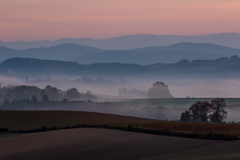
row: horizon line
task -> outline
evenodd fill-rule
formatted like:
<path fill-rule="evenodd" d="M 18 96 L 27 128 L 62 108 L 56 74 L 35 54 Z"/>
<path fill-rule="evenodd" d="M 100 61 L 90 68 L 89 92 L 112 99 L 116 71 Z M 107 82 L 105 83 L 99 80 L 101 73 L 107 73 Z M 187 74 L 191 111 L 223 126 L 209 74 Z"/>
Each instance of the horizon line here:
<path fill-rule="evenodd" d="M 173 34 L 162 34 L 160 35 L 156 34 L 144 33 L 130 34 L 126 34 L 117 36 L 113 36 L 105 38 L 96 38 L 84 37 L 76 38 L 66 37 L 60 38 L 53 40 L 41 39 L 43 40 L 20 40 L 10 41 L 6 41 L 0 40 L 0 42 L 7 43 L 26 42 L 24 43 L 31 42 L 35 42 L 44 41 L 53 42 L 66 39 L 70 39 L 77 40 L 81 39 L 98 40 L 104 40 L 118 38 L 137 35 L 141 35 L 158 36 L 184 36 L 186 37 L 201 36 L 218 35 L 223 34 L 240 34 L 240 32 L 217 32 L 219 33 L 202 34 L 187 35 Z"/>

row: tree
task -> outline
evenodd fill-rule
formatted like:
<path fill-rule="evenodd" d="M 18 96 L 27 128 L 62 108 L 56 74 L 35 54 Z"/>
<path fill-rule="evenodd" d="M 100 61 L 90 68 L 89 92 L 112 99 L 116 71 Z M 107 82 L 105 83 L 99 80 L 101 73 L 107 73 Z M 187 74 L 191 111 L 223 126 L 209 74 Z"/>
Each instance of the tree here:
<path fill-rule="evenodd" d="M 80 93 L 81 100 L 87 100 L 85 101 L 92 100 L 96 100 L 97 98 L 92 92 L 88 91 L 85 93 Z"/>
<path fill-rule="evenodd" d="M 23 85 L 21 86 L 17 86 L 12 88 L 8 88 L 8 89 L 4 97 L 9 99 L 12 100 L 16 99 L 31 98 L 34 94 L 36 97 L 40 97 L 41 95 L 41 89 L 35 86 L 29 86 Z"/>
<path fill-rule="evenodd" d="M 190 106 L 189 110 L 188 110 L 190 114 L 191 120 L 191 121 L 202 122 L 207 122 L 209 118 L 209 113 L 213 112 L 212 111 L 212 104 L 209 103 L 205 101 L 201 102 L 199 102 L 201 101 L 197 102 Z"/>
<path fill-rule="evenodd" d="M 181 114 L 181 118 L 180 121 L 187 122 L 187 121 L 191 121 L 191 116 L 189 111 L 188 110 L 184 110 L 186 111 Z"/>
<path fill-rule="evenodd" d="M 38 104 L 38 100 L 36 96 L 34 94 L 31 99 L 31 100 L 33 104 L 33 105 L 37 105 Z"/>
<path fill-rule="evenodd" d="M 227 117 L 227 111 L 225 110 L 227 106 L 225 102 L 225 99 L 221 98 L 216 98 L 211 101 L 211 102 L 213 106 L 213 113 L 214 114 L 210 115 L 210 121 L 213 122 L 223 122 Z"/>
<path fill-rule="evenodd" d="M 79 100 L 80 96 L 80 94 L 76 88 L 70 88 L 72 89 L 68 89 L 66 93 L 66 97 L 70 100 Z"/>
<path fill-rule="evenodd" d="M 47 95 L 43 95 L 42 97 L 42 101 L 46 103 L 48 103 L 50 101 Z"/>
<path fill-rule="evenodd" d="M 49 99 L 54 101 L 59 100 L 59 92 L 57 88 L 55 87 L 49 86 L 51 85 L 47 85 L 43 91 L 44 94 L 48 95 Z"/>
<path fill-rule="evenodd" d="M 173 97 L 170 92 L 168 86 L 162 82 L 155 82 L 157 83 L 153 83 L 152 87 L 150 87 L 147 93 L 148 98 L 173 98 Z"/>
<path fill-rule="evenodd" d="M 209 118 L 211 122 L 222 122 L 226 119 L 227 115 L 227 111 L 225 110 L 226 106 L 225 99 L 221 98 L 217 98 L 215 99 L 214 99 L 209 103 L 205 101 L 201 102 L 200 101 L 193 104 L 189 107 L 189 109 L 182 113 L 180 121 L 186 121 L 203 122 L 208 122 Z"/>

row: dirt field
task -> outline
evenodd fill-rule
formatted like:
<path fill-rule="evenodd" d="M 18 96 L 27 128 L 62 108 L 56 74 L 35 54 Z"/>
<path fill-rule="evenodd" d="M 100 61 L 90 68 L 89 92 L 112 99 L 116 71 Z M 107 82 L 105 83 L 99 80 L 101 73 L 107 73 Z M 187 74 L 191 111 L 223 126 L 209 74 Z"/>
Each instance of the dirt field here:
<path fill-rule="evenodd" d="M 133 117 L 113 115 L 109 114 L 97 113 L 90 112 L 72 111 L 0 111 L 0 127 L 5 128 L 5 127 L 11 129 L 32 129 L 42 127 L 43 125 L 47 127 L 64 127 L 69 125 L 72 126 L 80 124 L 97 124 L 95 125 L 104 124 L 115 124 L 128 123 L 126 124 L 143 123 L 158 122 L 157 120 L 153 120 Z"/>
<path fill-rule="evenodd" d="M 171 137 L 147 134 L 108 129 L 98 128 L 80 128 L 78 129 L 71 129 L 43 132 L 22 134 L 10 133 L 0 133 L 0 160 L 4 160 L 47 159 L 60 160 L 73 159 L 90 160 L 99 159 L 110 160 L 114 159 L 125 160 L 143 159 L 152 160 L 164 159 L 171 160 L 203 160 L 236 160 L 240 159 L 240 141 L 219 141 Z M 34 129 L 42 126 L 51 127 L 64 127 L 68 125 L 89 124 L 94 124 L 98 125 L 103 124 L 112 125 L 110 124 L 119 125 L 137 124 L 152 128 L 161 128 L 174 127 L 175 130 L 178 127 L 189 128 L 189 126 L 195 126 L 195 128 L 201 128 L 201 124 L 158 121 L 154 120 L 115 115 L 72 111 L 0 111 L 0 127 L 6 127 L 12 130 Z M 234 131 L 238 132 L 239 125 L 225 125 L 233 127 Z M 216 130 L 216 125 L 210 125 L 212 129 Z M 226 127 L 222 123 L 221 126 Z"/>
<path fill-rule="evenodd" d="M 147 119 L 132 117 L 115 115 L 98 113 L 87 112 L 75 111 L 0 111 L 0 128 L 7 128 L 12 131 L 25 130 L 31 130 L 44 127 L 51 128 L 64 128 L 68 126 L 76 126 L 85 124 L 90 125 L 100 125 L 117 126 L 121 126 L 126 128 L 130 125 L 134 127 L 156 130 L 165 130 L 174 132 L 206 134 L 210 133 L 224 135 L 229 135 L 236 136 L 240 139 L 240 129 L 239 124 L 227 124 L 205 123 L 184 123 L 176 121 L 163 121 Z M 4 135 L 0 134 L 0 138 Z"/>
<path fill-rule="evenodd" d="M 27 134 L 0 139 L 0 160 L 10 160 L 17 159 L 15 160 L 29 159 L 33 160 L 44 159 L 58 160 L 75 159 L 88 160 L 101 159 L 108 160 L 106 159 L 125 160 L 146 159 L 151 160 L 160 159 L 177 160 L 199 159 L 213 160 L 240 159 L 240 154 L 239 150 L 240 146 L 240 142 L 238 141 L 227 142 L 223 141 L 204 140 L 170 137 L 122 131 L 108 129 L 92 128 L 82 128 L 78 129 L 73 129 L 53 131 Z"/>

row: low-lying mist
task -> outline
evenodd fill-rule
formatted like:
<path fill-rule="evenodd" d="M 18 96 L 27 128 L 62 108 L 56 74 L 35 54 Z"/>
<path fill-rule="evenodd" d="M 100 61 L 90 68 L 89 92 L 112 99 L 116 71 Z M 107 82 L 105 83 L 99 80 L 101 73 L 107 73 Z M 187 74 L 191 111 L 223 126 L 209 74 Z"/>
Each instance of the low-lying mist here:
<path fill-rule="evenodd" d="M 240 84 L 240 80 L 236 79 L 195 79 L 185 78 L 153 79 L 119 79 L 90 78 L 80 77 L 68 78 L 70 77 L 51 77 L 45 78 L 20 80 L 15 78 L 0 76 L 1 87 L 12 85 L 27 85 L 36 86 L 40 88 L 44 88 L 48 85 L 64 90 L 71 88 L 75 88 L 82 93 L 89 91 L 101 98 L 97 103 L 83 103 L 80 105 L 67 104 L 68 107 L 62 105 L 44 109 L 73 110 L 77 110 L 86 111 L 107 113 L 124 115 L 165 120 L 179 120 L 182 112 L 195 102 L 201 100 L 200 98 L 209 98 L 209 102 L 213 98 L 217 97 L 226 98 L 239 98 L 240 92 L 239 88 Z M 147 99 L 140 103 L 129 103 L 130 99 L 137 99 L 130 96 L 128 98 L 124 99 L 118 96 L 119 89 L 123 88 L 130 89 L 135 89 L 144 92 L 149 90 L 149 88 L 157 81 L 167 84 L 170 92 L 174 98 L 186 98 L 184 103 L 173 99 L 163 100 L 165 99 L 156 99 L 153 104 L 153 99 Z M 240 103 L 233 104 L 229 103 L 231 107 L 227 107 L 228 115 L 227 121 L 233 121 L 240 122 L 239 114 Z M 40 110 L 44 108 L 36 108 Z M 134 101 L 140 101 L 139 99 Z"/>
<path fill-rule="evenodd" d="M 24 81 L 18 79 L 13 77 L 9 77 L 3 76 L 0 75 L 0 85 L 1 83 L 0 87 L 4 86 L 13 85 L 21 85 L 25 84 Z"/>
<path fill-rule="evenodd" d="M 202 97 L 207 98 L 217 97 L 232 98 L 236 98 L 240 97 L 240 91 L 238 87 L 240 84 L 240 80 L 236 79 L 209 79 L 205 78 L 201 79 L 188 78 L 184 79 L 185 78 L 151 79 L 145 79 L 143 76 L 143 79 L 111 79 L 97 78 L 93 79 L 82 77 L 73 78 L 65 77 L 50 77 L 46 78 L 30 80 L 20 80 L 16 78 L 10 77 L 0 76 L 0 80 L 1 86 L 14 85 L 32 85 L 44 88 L 47 84 L 60 89 L 65 90 L 69 88 L 77 88 L 81 92 L 85 92 L 90 91 L 96 94 L 100 95 L 117 96 L 120 88 L 132 89 L 136 89 L 140 91 L 147 91 L 156 81 L 163 82 L 168 85 L 170 92 L 175 98 L 179 98 L 194 97 L 198 98 Z"/>
<path fill-rule="evenodd" d="M 171 92 L 174 96 L 178 98 L 191 97 L 196 97 L 200 98 L 201 97 L 206 98 L 210 97 L 210 98 L 214 97 L 235 98 L 239 98 L 240 96 L 240 92 L 239 88 L 240 84 L 240 80 L 234 79 L 182 79 L 180 80 L 169 80 L 167 84 L 168 84 Z"/>

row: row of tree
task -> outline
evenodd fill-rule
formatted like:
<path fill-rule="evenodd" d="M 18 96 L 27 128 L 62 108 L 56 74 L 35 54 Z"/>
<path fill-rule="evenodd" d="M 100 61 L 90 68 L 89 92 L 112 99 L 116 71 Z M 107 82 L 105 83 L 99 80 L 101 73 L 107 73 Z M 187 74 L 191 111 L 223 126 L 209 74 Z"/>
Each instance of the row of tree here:
<path fill-rule="evenodd" d="M 201 102 L 200 101 L 193 104 L 189 107 L 189 109 L 182 113 L 180 121 L 191 122 L 209 122 L 207 121 L 213 122 L 217 122 L 219 123 L 224 122 L 224 121 L 227 117 L 227 113 L 226 109 L 227 105 L 226 104 L 225 99 L 221 98 L 216 98 L 212 100 L 211 103 L 205 101 Z"/>
<path fill-rule="evenodd" d="M 151 87 L 147 90 L 149 91 L 141 91 L 137 89 L 133 88 L 134 89 L 127 89 L 125 88 L 119 89 L 118 95 L 123 98 L 173 98 L 173 97 L 170 92 L 168 87 L 165 83 L 161 82 L 155 82 L 157 83 L 153 83 Z"/>
<path fill-rule="evenodd" d="M 42 106 L 49 105 L 51 101 L 49 99 L 47 95 L 43 95 L 41 99 L 38 99 L 34 94 L 31 99 L 27 98 L 19 99 L 15 99 L 11 101 L 7 99 L 5 100 L 4 101 L 0 106 L 1 109 L 13 109 L 26 108 L 30 109 L 28 108 L 34 107 L 40 105 Z M 64 100 L 63 102 L 65 102 Z"/>
<path fill-rule="evenodd" d="M 94 95 L 89 91 L 85 93 L 81 93 L 75 88 L 71 88 L 65 91 L 59 89 L 55 87 L 48 85 L 43 89 L 41 89 L 35 86 L 30 86 L 23 85 L 19 86 L 11 86 L 0 88 L 0 97 L 2 100 L 6 100 L 7 99 L 11 101 L 14 100 L 27 99 L 31 99 L 34 95 L 37 99 L 41 100 L 44 95 L 47 95 L 50 101 L 60 101 L 65 98 L 71 101 L 86 100 L 96 100 L 97 97 Z"/>

